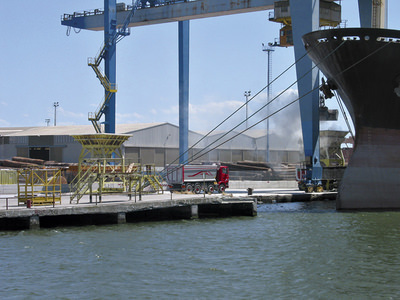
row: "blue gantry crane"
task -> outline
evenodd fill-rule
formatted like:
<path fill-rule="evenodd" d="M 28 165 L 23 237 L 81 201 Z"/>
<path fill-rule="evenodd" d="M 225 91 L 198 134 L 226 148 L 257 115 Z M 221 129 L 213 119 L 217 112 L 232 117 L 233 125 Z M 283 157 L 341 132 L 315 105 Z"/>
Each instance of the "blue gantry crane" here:
<path fill-rule="evenodd" d="M 304 150 L 311 171 L 310 179 L 319 180 L 322 176 L 322 170 L 319 159 L 319 94 L 318 89 L 319 77 L 317 68 L 313 68 L 313 64 L 309 58 L 301 59 L 306 53 L 300 38 L 305 34 L 320 28 L 320 14 L 325 8 L 320 6 L 320 2 L 329 3 L 334 0 L 285 0 L 281 1 L 269 0 L 240 0 L 236 1 L 226 0 L 161 0 L 141 1 L 139 6 L 135 5 L 136 1 L 129 8 L 123 3 L 116 4 L 116 0 L 104 0 L 104 10 L 100 9 L 70 14 L 63 14 L 61 25 L 82 29 L 97 30 L 104 30 L 104 46 L 96 58 L 89 60 L 89 64 L 94 70 L 105 90 L 105 98 L 95 113 L 90 115 L 89 119 L 95 127 L 98 133 L 101 129 L 99 121 L 101 117 L 105 116 L 104 127 L 105 133 L 115 133 L 116 56 L 116 44 L 119 39 L 129 34 L 128 27 L 140 26 L 170 22 L 179 22 L 179 135 L 180 164 L 188 161 L 188 151 L 189 95 L 189 20 L 194 19 L 248 12 L 260 11 L 273 9 L 275 2 L 290 4 L 291 30 L 296 60 L 300 61 L 296 66 L 300 103 Z M 377 19 L 376 0 L 359 0 L 360 19 L 363 27 L 372 27 L 372 21 Z M 104 60 L 105 74 L 100 73 L 99 65 Z M 387 2 L 383 0 L 378 2 Z"/>

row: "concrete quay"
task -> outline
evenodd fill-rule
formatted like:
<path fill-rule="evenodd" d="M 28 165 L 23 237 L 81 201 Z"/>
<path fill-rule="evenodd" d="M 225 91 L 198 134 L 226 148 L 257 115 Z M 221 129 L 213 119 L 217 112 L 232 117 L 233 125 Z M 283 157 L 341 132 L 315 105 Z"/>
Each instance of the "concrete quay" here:
<path fill-rule="evenodd" d="M 0 230 L 19 230 L 65 226 L 75 226 L 129 223 L 134 222 L 168 220 L 204 218 L 210 217 L 257 216 L 257 204 L 266 203 L 299 202 L 326 200 L 336 200 L 336 192 L 307 194 L 293 187 L 293 183 L 281 183 L 277 184 L 250 182 L 233 182 L 231 188 L 227 189 L 225 194 L 186 194 L 165 192 L 161 194 L 147 194 L 132 196 L 125 194 L 107 194 L 102 196 L 101 203 L 98 197 L 92 196 L 92 202 L 87 194 L 76 204 L 70 204 L 69 193 L 63 194 L 60 205 L 36 206 L 29 208 L 25 206 L 18 206 L 18 201 L 15 193 L 4 194 L 0 192 Z"/>
<path fill-rule="evenodd" d="M 306 193 L 298 189 L 298 185 L 296 181 L 232 181 L 230 184 L 230 188 L 225 191 L 235 196 L 242 196 L 247 195 L 259 203 L 272 203 L 295 202 L 303 202 L 327 200 L 336 201 L 337 192 L 329 192 L 325 191 L 321 193 Z"/>
<path fill-rule="evenodd" d="M 181 194 L 165 192 L 164 194 L 152 194 L 142 195 L 140 201 L 138 196 L 129 200 L 128 195 L 118 194 L 103 195 L 101 204 L 95 196 L 90 203 L 89 196 L 85 196 L 76 204 L 70 204 L 69 195 L 63 195 L 61 205 L 35 206 L 28 208 L 24 206 L 18 206 L 16 195 L 0 195 L 0 230 L 19 230 L 45 228 L 64 226 L 72 226 L 118 224 L 132 222 L 189 219 L 213 217 L 248 216 L 257 216 L 257 204 L 254 199 L 246 197 L 232 197 L 225 195 Z"/>
<path fill-rule="evenodd" d="M 301 202 L 322 201 L 327 201 L 325 200 L 335 201 L 337 196 L 337 192 L 308 193 L 303 192 L 299 191 L 281 190 L 276 191 L 270 189 L 269 193 L 261 191 L 257 191 L 257 193 L 253 193 L 251 197 L 257 200 L 257 203 L 274 203 L 297 202 Z"/>

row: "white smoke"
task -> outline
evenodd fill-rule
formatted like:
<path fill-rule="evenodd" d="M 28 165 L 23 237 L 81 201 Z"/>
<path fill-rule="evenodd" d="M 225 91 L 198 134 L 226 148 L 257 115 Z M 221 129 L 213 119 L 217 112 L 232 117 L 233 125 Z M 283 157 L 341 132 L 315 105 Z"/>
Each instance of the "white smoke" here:
<path fill-rule="evenodd" d="M 272 149 L 297 149 L 302 147 L 302 135 L 300 113 L 298 101 L 295 100 L 298 98 L 297 90 L 289 89 L 278 97 L 275 94 L 270 97 L 270 103 L 269 107 L 266 107 L 259 111 L 255 117 L 254 123 L 269 117 L 269 125 L 271 137 L 270 141 Z M 267 102 L 266 93 L 260 95 L 256 100 L 257 105 L 260 107 L 264 106 Z M 263 128 L 266 128 L 266 119 L 262 124 Z"/>

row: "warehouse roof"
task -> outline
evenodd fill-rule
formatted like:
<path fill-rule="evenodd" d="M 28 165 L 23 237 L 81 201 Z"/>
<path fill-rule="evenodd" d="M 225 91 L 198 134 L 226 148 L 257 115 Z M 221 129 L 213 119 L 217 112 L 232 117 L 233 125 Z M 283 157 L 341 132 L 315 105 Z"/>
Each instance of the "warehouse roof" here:
<path fill-rule="evenodd" d="M 29 136 L 66 135 L 92 134 L 96 133 L 92 125 L 71 125 L 69 126 L 50 126 L 28 127 L 4 127 L 0 128 L 0 136 Z M 169 123 L 137 123 L 133 124 L 116 124 L 116 134 L 125 134 L 136 131 L 150 128 Z"/>
<path fill-rule="evenodd" d="M 175 147 L 178 142 L 178 136 L 174 136 L 168 135 L 160 137 L 160 134 L 167 134 L 156 129 L 159 127 L 169 127 L 168 131 L 172 129 L 177 133 L 180 127 L 167 122 L 160 122 L 156 123 L 116 124 L 116 134 L 122 134 L 137 135 L 140 131 L 152 129 L 153 134 L 147 134 L 129 140 L 128 145 L 130 146 Z M 27 127 L 4 127 L 0 128 L 0 137 L 17 137 L 40 136 L 68 136 L 94 134 L 96 133 L 92 125 L 72 125 L 68 126 L 49 126 Z M 225 146 L 236 148 L 241 147 L 245 149 L 248 148 L 265 147 L 265 138 L 267 133 L 265 129 L 251 129 L 240 135 Z M 271 149 L 276 149 L 297 150 L 302 148 L 301 137 L 296 134 L 290 135 L 279 135 L 271 129 L 270 136 L 270 145 Z M 211 133 L 203 143 L 209 143 L 226 134 L 225 140 L 239 132 L 230 132 L 218 130 Z M 204 135 L 209 132 L 197 131 L 190 131 L 191 138 L 194 139 L 191 143 L 197 142 L 198 138 L 194 138 L 192 134 Z M 155 132 L 161 132 L 158 136 Z M 254 140 L 254 143 L 248 140 Z M 215 147 L 220 143 L 216 143 Z"/>

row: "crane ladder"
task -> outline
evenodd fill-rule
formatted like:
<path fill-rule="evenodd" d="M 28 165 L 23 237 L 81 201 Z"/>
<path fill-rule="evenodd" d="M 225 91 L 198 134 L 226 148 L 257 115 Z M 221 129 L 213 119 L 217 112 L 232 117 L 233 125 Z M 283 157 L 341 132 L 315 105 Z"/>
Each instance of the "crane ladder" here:
<path fill-rule="evenodd" d="M 100 81 L 105 90 L 105 95 L 103 100 L 100 104 L 95 112 L 90 112 L 88 115 L 88 120 L 91 121 L 97 133 L 101 133 L 101 129 L 100 120 L 103 115 L 108 104 L 113 94 L 117 92 L 117 88 L 115 83 L 110 83 L 110 82 L 106 75 L 104 75 L 99 66 L 102 61 L 105 57 L 107 49 L 107 43 L 104 44 L 99 53 L 95 58 L 88 58 L 88 64 L 94 71 L 97 77 Z M 128 27 L 130 21 L 137 7 L 137 1 L 133 1 L 132 8 L 125 20 L 122 26 L 116 30 L 115 35 L 111 37 L 109 43 L 116 43 L 126 36 L 130 34 L 130 31 Z"/>

